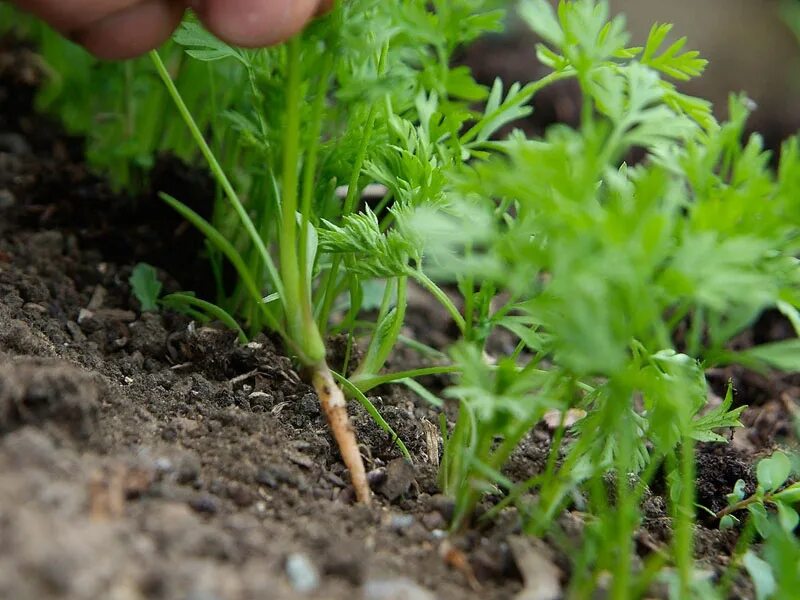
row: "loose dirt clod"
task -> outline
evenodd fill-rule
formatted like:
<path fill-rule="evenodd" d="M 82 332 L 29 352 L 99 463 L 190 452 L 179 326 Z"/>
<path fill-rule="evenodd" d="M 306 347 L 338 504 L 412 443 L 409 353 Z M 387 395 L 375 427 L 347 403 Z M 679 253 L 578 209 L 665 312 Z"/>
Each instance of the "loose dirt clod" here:
<path fill-rule="evenodd" d="M 63 361 L 40 359 L 19 359 L 0 366 L 0 433 L 9 431 L 24 424 L 36 424 L 44 421 L 66 426 L 74 435 L 87 436 L 98 407 L 100 391 L 94 379 L 87 373 Z"/>

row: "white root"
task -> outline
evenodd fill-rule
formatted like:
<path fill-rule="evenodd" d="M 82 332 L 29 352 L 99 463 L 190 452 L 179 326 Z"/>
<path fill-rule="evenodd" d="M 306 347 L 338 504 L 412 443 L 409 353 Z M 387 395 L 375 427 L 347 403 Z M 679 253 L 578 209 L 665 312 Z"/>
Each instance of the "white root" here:
<path fill-rule="evenodd" d="M 312 384 L 319 398 L 322 409 L 327 418 L 329 426 L 338 445 L 342 458 L 350 473 L 351 481 L 354 488 L 357 500 L 361 503 L 369 505 L 372 499 L 365 468 L 359 449 L 356 437 L 347 411 L 345 398 L 342 391 L 336 383 L 327 364 L 323 363 L 314 368 L 312 376 Z"/>

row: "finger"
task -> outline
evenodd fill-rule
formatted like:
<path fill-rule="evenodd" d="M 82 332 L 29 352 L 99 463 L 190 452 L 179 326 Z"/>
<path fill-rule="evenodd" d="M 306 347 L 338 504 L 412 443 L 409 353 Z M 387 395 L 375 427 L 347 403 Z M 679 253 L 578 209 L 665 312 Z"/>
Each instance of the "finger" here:
<path fill-rule="evenodd" d="M 105 59 L 117 59 L 132 58 L 159 46 L 167 40 L 180 22 L 184 11 L 184 2 L 172 0 L 145 0 L 134 5 L 110 15 L 87 27 L 72 34 L 72 38 L 98 57 Z"/>
<path fill-rule="evenodd" d="M 139 0 L 63 0 L 59 1 L 47 0 L 19 0 L 15 2 L 23 9 L 46 21 L 49 25 L 63 33 L 84 28 L 110 15 L 128 8 L 139 3 Z"/>
<path fill-rule="evenodd" d="M 235 45 L 247 47 L 259 47 L 271 45 L 285 40 L 301 30 L 306 23 L 326 5 L 330 5 L 330 0 L 195 0 L 191 4 L 208 29 L 225 41 Z"/>

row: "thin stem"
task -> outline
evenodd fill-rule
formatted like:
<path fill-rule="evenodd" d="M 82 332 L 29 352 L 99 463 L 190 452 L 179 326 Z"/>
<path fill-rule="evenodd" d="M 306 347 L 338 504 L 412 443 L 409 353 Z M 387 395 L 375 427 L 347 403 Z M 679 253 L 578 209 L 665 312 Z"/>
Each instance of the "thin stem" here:
<path fill-rule="evenodd" d="M 432 294 L 442 305 L 446 309 L 453 319 L 458 327 L 459 331 L 463 334 L 466 327 L 466 323 L 464 318 L 448 295 L 440 288 L 425 274 L 421 270 L 417 269 L 411 273 L 412 277 Z"/>
<path fill-rule="evenodd" d="M 300 135 L 301 69 L 299 40 L 295 38 L 288 43 L 288 74 L 286 98 L 286 114 L 283 147 L 281 205 L 281 225 L 279 235 L 279 257 L 284 286 L 286 312 L 289 332 L 296 340 L 302 336 L 300 305 L 300 267 L 297 254 L 297 223 L 296 218 L 298 206 L 298 165 L 300 153 Z"/>
<path fill-rule="evenodd" d="M 356 399 L 367 412 L 376 424 L 384 431 L 391 436 L 393 441 L 406 459 L 412 463 L 412 457 L 407 447 L 399 436 L 383 417 L 371 401 L 367 398 L 363 392 L 345 377 L 337 373 L 332 371 L 332 375 L 341 386 L 346 394 Z"/>
<path fill-rule="evenodd" d="M 692 440 L 687 436 L 682 440 L 679 457 L 680 489 L 680 494 L 675 513 L 676 522 L 674 529 L 673 551 L 679 576 L 680 596 L 684 598 L 689 598 L 691 594 L 693 554 L 693 533 L 695 492 L 694 488 L 695 482 L 694 445 Z"/>
<path fill-rule="evenodd" d="M 362 392 L 366 392 L 379 386 L 408 378 L 415 378 L 433 375 L 451 374 L 460 373 L 461 367 L 454 365 L 448 365 L 446 366 L 430 367 L 415 369 L 380 375 L 362 378 L 351 378 L 351 382 Z"/>
<path fill-rule="evenodd" d="M 722 575 L 718 588 L 721 597 L 725 598 L 729 597 L 729 592 L 735 576 L 739 569 L 742 559 L 753 541 L 757 532 L 755 524 L 755 519 L 749 518 L 740 534 L 728 565 Z"/>
<path fill-rule="evenodd" d="M 209 166 L 213 175 L 227 196 L 249 236 L 255 245 L 266 265 L 274 287 L 281 299 L 285 302 L 282 282 L 270 255 L 263 241 L 230 182 L 203 136 L 194 119 L 178 91 L 157 51 L 153 50 L 150 55 L 156 69 Z"/>
<path fill-rule="evenodd" d="M 303 317 L 306 322 L 313 319 L 313 312 L 311 290 L 312 267 L 309 263 L 308 250 L 308 238 L 313 199 L 321 136 L 325 113 L 325 105 L 330 79 L 330 74 L 333 64 L 333 56 L 332 52 L 326 52 L 320 70 L 320 79 L 319 86 L 312 108 L 312 122 L 309 133 L 310 143 L 306 158 L 304 167 L 301 202 L 300 207 L 301 221 L 299 251 L 299 264 L 304 285 L 301 290 L 302 295 Z"/>

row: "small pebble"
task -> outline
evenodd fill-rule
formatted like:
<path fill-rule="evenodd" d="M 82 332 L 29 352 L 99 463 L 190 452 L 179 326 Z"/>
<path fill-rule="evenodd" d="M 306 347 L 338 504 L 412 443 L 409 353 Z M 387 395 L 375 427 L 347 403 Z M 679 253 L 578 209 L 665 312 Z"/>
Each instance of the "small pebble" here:
<path fill-rule="evenodd" d="M 397 578 L 395 579 L 378 579 L 367 581 L 364 585 L 362 591 L 362 596 L 363 600 L 435 600 L 435 596 L 429 591 L 421 587 L 411 580 L 406 578 Z"/>
<path fill-rule="evenodd" d="M 160 473 L 169 473 L 173 471 L 174 467 L 173 462 L 168 458 L 164 457 L 160 457 L 155 459 L 154 464 L 156 470 Z"/>
<path fill-rule="evenodd" d="M 293 553 L 287 557 L 285 569 L 288 578 L 294 590 L 299 593 L 307 594 L 316 590 L 320 584 L 320 576 L 316 567 L 306 555 L 301 553 Z"/>
<path fill-rule="evenodd" d="M 404 459 L 394 459 L 386 466 L 386 479 L 379 489 L 379 492 L 390 501 L 394 501 L 407 493 L 415 480 L 415 471 L 413 465 Z"/>
<path fill-rule="evenodd" d="M 220 600 L 219 596 L 213 592 L 205 590 L 200 589 L 192 590 L 186 598 L 186 600 Z"/>
<path fill-rule="evenodd" d="M 218 510 L 217 502 L 210 496 L 203 495 L 192 499 L 188 502 L 190 507 L 197 512 L 207 514 L 216 514 Z"/>
<path fill-rule="evenodd" d="M 414 522 L 414 518 L 412 515 L 400 514 L 392 515 L 389 521 L 389 527 L 393 530 L 399 532 L 403 530 L 407 529 L 412 526 Z"/>

